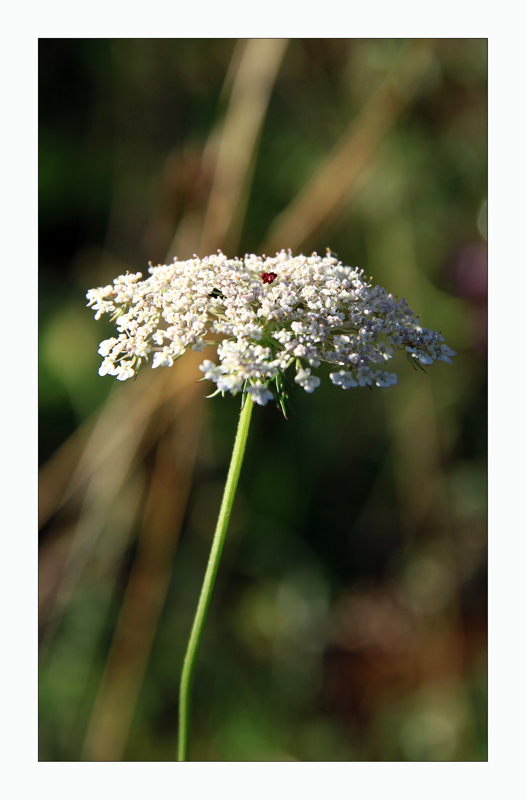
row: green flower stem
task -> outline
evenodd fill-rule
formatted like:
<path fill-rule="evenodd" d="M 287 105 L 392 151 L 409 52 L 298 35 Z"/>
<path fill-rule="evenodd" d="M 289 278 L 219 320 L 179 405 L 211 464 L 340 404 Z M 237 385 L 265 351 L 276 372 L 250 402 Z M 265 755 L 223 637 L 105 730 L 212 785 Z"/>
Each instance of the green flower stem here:
<path fill-rule="evenodd" d="M 252 399 L 248 396 L 241 411 L 232 456 L 208 564 L 184 661 L 180 686 L 179 709 L 178 761 L 187 761 L 189 748 L 190 714 L 191 693 L 196 656 L 203 630 L 210 602 L 235 495 L 245 450 L 253 404 Z"/>

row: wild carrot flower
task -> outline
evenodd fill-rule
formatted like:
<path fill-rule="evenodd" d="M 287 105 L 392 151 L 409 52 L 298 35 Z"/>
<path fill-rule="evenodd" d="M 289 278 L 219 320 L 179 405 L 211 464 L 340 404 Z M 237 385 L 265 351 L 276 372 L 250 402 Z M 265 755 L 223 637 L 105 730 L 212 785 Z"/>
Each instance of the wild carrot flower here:
<path fill-rule="evenodd" d="M 218 365 L 205 358 L 200 368 L 206 379 L 213 381 L 220 393 L 247 391 L 255 403 L 264 405 L 276 395 L 280 400 L 284 391 L 283 374 L 295 364 L 295 382 L 310 394 L 320 385 L 320 378 L 313 373 L 323 361 L 335 366 L 330 381 L 344 389 L 374 385 L 384 388 L 397 384 L 397 376 L 384 368 L 396 349 L 403 349 L 418 367 L 439 360 L 450 362 L 455 352 L 445 345 L 441 334 L 422 327 L 404 299 L 399 301 L 385 289 L 368 283 L 362 270 L 343 265 L 331 255 L 294 256 L 284 250 L 273 258 L 246 255 L 244 259 L 228 259 L 223 253 L 149 268 L 150 277 L 142 281 L 142 273 L 119 275 L 111 285 L 87 291 L 88 304 L 96 313 L 95 318 L 108 313 L 116 323 L 118 336 L 101 342 L 99 353 L 104 357 L 98 373 L 112 375 L 122 381 L 135 376 L 143 360 L 152 359 L 152 368 L 170 366 L 190 348 L 201 352 L 208 344 L 217 348 Z"/>
<path fill-rule="evenodd" d="M 324 361 L 335 367 L 330 376 L 332 383 L 345 389 L 375 385 L 384 388 L 397 384 L 397 375 L 381 368 L 392 358 L 394 349 L 404 349 L 413 364 L 426 366 L 436 360 L 450 361 L 455 352 L 445 345 L 441 334 L 422 328 L 404 300 L 399 301 L 384 289 L 367 283 L 362 270 L 345 266 L 330 254 L 292 257 L 292 253 L 283 251 L 272 258 L 248 255 L 243 259 L 229 259 L 222 254 L 149 268 L 150 277 L 143 281 L 141 273 L 121 275 L 110 285 L 88 291 L 87 298 L 98 320 L 103 313 L 111 313 L 119 335 L 101 342 L 98 353 L 104 358 L 98 373 L 112 375 L 123 381 L 135 376 L 143 360 L 152 359 L 152 368 L 171 366 L 189 348 L 202 352 L 207 345 L 216 346 L 219 364 L 205 358 L 200 368 L 205 379 L 215 383 L 217 392 L 243 393 L 243 401 L 228 475 L 211 551 L 184 660 L 180 686 L 178 761 L 189 759 L 191 689 L 197 653 L 206 618 L 236 490 L 254 404 L 264 405 L 276 396 L 285 414 L 285 372 L 295 364 L 295 382 L 310 394 L 320 385 L 320 377 L 313 373 Z"/>

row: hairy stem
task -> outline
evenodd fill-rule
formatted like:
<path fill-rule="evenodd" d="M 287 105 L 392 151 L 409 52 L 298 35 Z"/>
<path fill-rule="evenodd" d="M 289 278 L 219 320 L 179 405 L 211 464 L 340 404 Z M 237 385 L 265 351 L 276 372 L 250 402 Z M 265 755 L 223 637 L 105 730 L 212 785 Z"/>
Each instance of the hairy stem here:
<path fill-rule="evenodd" d="M 253 404 L 252 399 L 247 396 L 240 414 L 239 422 L 228 474 L 207 568 L 184 661 L 180 686 L 179 717 L 178 761 L 187 761 L 189 748 L 191 692 L 196 657 L 210 603 L 221 554 L 233 504 L 246 445 Z"/>

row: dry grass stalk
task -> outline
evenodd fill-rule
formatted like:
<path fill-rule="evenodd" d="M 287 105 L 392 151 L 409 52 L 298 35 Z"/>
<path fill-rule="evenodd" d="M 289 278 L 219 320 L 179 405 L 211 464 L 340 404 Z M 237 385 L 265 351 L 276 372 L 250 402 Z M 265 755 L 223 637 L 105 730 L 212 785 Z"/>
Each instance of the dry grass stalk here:
<path fill-rule="evenodd" d="M 263 123 L 271 93 L 288 43 L 288 39 L 252 39 L 243 43 L 236 76 L 233 80 L 230 102 L 218 148 L 214 179 L 199 249 L 201 254 L 209 254 L 219 247 L 233 253 L 237 249 L 255 162 L 255 156 Z"/>
<path fill-rule="evenodd" d="M 188 496 L 197 447 L 201 404 L 196 402 L 198 393 L 192 385 L 186 388 L 187 401 L 183 409 L 164 409 L 171 430 L 159 440 L 154 470 L 152 476 L 136 553 L 105 669 L 85 739 L 82 760 L 121 760 L 123 755 L 138 696 L 146 668 L 151 646 L 165 598 Z"/>
<path fill-rule="evenodd" d="M 356 183 L 362 171 L 415 95 L 433 59 L 433 46 L 425 40 L 416 40 L 403 51 L 397 63 L 321 165 L 316 173 L 291 203 L 273 222 L 263 246 L 264 253 L 272 254 L 286 247 L 296 252 L 310 242 L 317 233 L 339 214 L 349 199 L 349 192 Z"/>

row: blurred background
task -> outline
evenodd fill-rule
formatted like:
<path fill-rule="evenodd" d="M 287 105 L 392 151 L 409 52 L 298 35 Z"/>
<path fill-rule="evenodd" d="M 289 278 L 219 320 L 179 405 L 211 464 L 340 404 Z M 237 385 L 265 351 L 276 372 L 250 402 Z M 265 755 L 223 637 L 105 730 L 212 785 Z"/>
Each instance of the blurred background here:
<path fill-rule="evenodd" d="M 400 384 L 389 390 L 343 392 L 326 379 L 311 397 L 298 388 L 292 400 L 297 414 L 286 421 L 272 404 L 255 410 L 236 502 L 198 661 L 193 696 L 192 761 L 479 761 L 487 759 L 486 536 L 487 40 L 304 39 L 39 39 L 40 309 L 39 313 L 40 547 L 40 761 L 171 761 L 176 755 L 178 689 L 182 661 L 208 556 L 239 414 L 238 398 L 204 400 L 211 386 L 197 382 L 203 354 L 189 353 L 170 370 L 143 369 L 134 383 L 98 377 L 98 344 L 114 330 L 85 307 L 85 292 L 125 272 L 221 249 L 229 256 L 291 248 L 294 253 L 331 250 L 400 297 L 458 353 L 453 366 L 436 362 L 427 375 L 412 370 L 401 353 L 392 364 Z"/>

